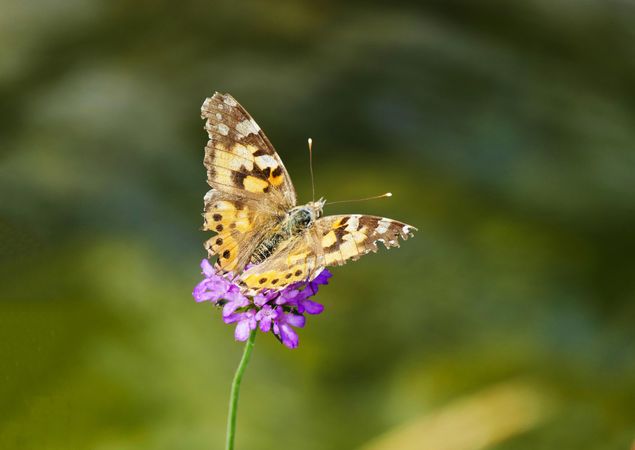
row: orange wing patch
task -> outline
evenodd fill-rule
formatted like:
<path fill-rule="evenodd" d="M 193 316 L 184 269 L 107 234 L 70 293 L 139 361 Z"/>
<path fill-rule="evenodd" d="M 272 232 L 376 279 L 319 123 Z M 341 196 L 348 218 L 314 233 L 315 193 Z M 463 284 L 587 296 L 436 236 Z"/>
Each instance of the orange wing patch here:
<path fill-rule="evenodd" d="M 244 239 L 255 231 L 257 219 L 256 213 L 245 203 L 238 200 L 221 199 L 219 195 L 214 195 L 217 191 L 211 190 L 206 197 L 203 230 L 213 231 L 219 234 L 206 241 L 205 246 L 210 256 L 218 256 L 217 265 L 224 271 L 235 271 L 241 264 L 245 264 L 250 254 L 250 246 L 254 244 L 252 239 Z"/>
<path fill-rule="evenodd" d="M 217 93 L 205 101 L 201 110 L 202 117 L 206 120 L 205 127 L 210 139 L 206 147 L 204 163 L 208 172 L 208 182 L 213 188 L 237 195 L 241 195 L 257 200 L 267 199 L 283 208 L 295 207 L 295 192 L 287 172 L 282 162 L 267 138 L 253 119 L 230 95 Z"/>

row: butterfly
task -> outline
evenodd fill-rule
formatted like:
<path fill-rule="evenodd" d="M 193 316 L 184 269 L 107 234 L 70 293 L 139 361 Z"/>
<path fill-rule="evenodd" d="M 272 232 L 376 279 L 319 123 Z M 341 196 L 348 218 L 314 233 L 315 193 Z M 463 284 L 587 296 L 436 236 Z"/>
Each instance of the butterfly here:
<path fill-rule="evenodd" d="M 377 242 L 381 242 L 388 248 L 399 245 L 398 238 L 407 239 L 416 228 L 392 219 L 360 214 L 335 215 L 322 217 L 324 199 L 298 206 L 294 187 L 281 159 L 268 139 L 246 110 L 230 95 L 217 92 L 202 104 L 201 113 L 209 139 L 205 149 L 204 165 L 207 171 L 207 181 L 211 188 L 204 197 L 204 229 L 217 233 L 204 243 L 210 257 L 217 256 L 216 268 L 222 273 L 232 273 L 243 291 L 252 294 L 266 290 L 279 290 L 295 282 L 313 280 L 326 266 L 341 265 L 377 249 Z"/>

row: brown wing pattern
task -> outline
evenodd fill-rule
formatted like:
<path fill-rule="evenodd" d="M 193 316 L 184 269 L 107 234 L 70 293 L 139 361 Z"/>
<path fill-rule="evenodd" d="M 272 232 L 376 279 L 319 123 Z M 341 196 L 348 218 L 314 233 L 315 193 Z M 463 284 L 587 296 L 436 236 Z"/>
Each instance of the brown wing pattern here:
<path fill-rule="evenodd" d="M 399 247 L 399 238 L 406 240 L 416 228 L 401 222 L 392 219 L 366 215 L 351 214 L 353 215 L 341 215 L 329 216 L 318 219 L 315 225 L 319 239 L 319 245 L 323 254 L 322 265 L 327 266 L 344 264 L 349 260 L 356 260 L 367 253 L 377 251 L 377 242 L 381 242 L 386 248 Z"/>
<path fill-rule="evenodd" d="M 207 170 L 207 181 L 212 188 L 205 197 L 204 230 L 217 232 L 204 244 L 210 256 L 218 256 L 217 265 L 222 271 L 237 273 L 244 288 L 254 293 L 267 289 L 277 290 L 297 281 L 311 280 L 326 266 L 343 264 L 349 260 L 354 260 L 371 251 L 376 251 L 378 240 L 387 247 L 398 246 L 398 238 L 407 239 L 415 228 L 392 219 L 363 215 L 342 215 L 320 218 L 303 234 L 283 242 L 270 257 L 260 264 L 244 270 L 259 242 L 279 226 L 287 211 L 296 206 L 296 194 L 289 176 L 282 162 L 264 133 L 242 106 L 231 95 L 217 93 L 206 99 L 200 110 L 209 138 L 205 151 L 204 164 Z"/>
<path fill-rule="evenodd" d="M 216 93 L 202 104 L 201 112 L 209 138 L 205 151 L 204 164 L 207 170 L 207 181 L 212 188 L 205 197 L 204 229 L 219 233 L 206 242 L 205 246 L 210 256 L 218 256 L 217 265 L 224 272 L 241 272 L 249 260 L 258 242 L 296 203 L 296 195 L 287 171 L 272 145 L 256 123 L 240 104 L 228 94 Z"/>
<path fill-rule="evenodd" d="M 264 289 L 278 290 L 293 282 L 313 279 L 326 266 L 345 264 L 349 260 L 357 260 L 364 254 L 377 251 L 377 242 L 382 242 L 386 248 L 399 247 L 399 239 L 408 239 L 416 228 L 401 222 L 386 218 L 364 215 L 338 215 L 321 218 L 303 235 L 291 241 L 264 262 L 245 271 L 240 278 L 245 287 L 253 292 Z"/>
<path fill-rule="evenodd" d="M 204 223 L 203 230 L 215 231 L 217 235 L 209 239 L 205 243 L 209 256 L 218 256 L 217 267 L 225 272 L 237 272 L 243 269 L 248 262 L 257 244 L 262 238 L 272 220 L 272 216 L 267 212 L 263 212 L 259 205 L 252 200 L 211 189 L 205 197 Z"/>
<path fill-rule="evenodd" d="M 282 289 L 290 284 L 314 278 L 319 273 L 320 265 L 320 249 L 315 247 L 316 238 L 315 229 L 309 229 L 306 233 L 288 241 L 269 258 L 259 265 L 251 267 L 242 274 L 239 279 L 241 283 L 248 291 L 252 293 L 267 289 L 274 290 Z"/>
<path fill-rule="evenodd" d="M 272 209 L 288 209 L 296 205 L 295 191 L 289 176 L 281 160 L 268 139 L 257 124 L 240 104 L 229 94 L 216 93 L 211 97 L 206 99 L 201 109 L 202 118 L 206 120 L 205 127 L 210 137 L 205 150 L 204 164 L 207 170 L 209 185 L 216 190 L 252 199 Z"/>

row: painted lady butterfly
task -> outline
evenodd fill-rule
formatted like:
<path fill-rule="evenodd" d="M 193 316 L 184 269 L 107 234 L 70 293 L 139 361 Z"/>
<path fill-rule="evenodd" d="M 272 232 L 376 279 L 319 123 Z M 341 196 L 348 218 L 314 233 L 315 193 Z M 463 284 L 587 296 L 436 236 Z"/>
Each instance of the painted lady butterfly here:
<path fill-rule="evenodd" d="M 212 188 L 204 197 L 204 229 L 218 233 L 206 242 L 205 246 L 210 256 L 218 256 L 216 267 L 223 272 L 232 272 L 238 275 L 238 281 L 246 292 L 254 293 L 265 289 L 278 290 L 294 282 L 313 280 L 325 266 L 343 264 L 350 259 L 355 260 L 368 252 L 377 250 L 376 241 L 382 242 L 386 247 L 399 246 L 398 238 L 407 239 L 414 227 L 391 219 L 366 215 L 353 214 L 321 217 L 324 199 L 297 206 L 295 191 L 290 178 L 281 160 L 268 139 L 244 108 L 231 95 L 216 93 L 202 104 L 201 112 L 209 138 L 205 151 L 204 164 L 207 170 L 207 181 Z"/>

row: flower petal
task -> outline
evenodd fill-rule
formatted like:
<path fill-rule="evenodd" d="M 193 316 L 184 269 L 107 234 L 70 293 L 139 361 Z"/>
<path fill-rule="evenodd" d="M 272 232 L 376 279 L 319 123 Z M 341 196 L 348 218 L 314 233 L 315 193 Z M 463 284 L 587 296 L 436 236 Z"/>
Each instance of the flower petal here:
<path fill-rule="evenodd" d="M 207 277 L 211 277 L 216 275 L 216 272 L 213 267 L 210 263 L 208 259 L 203 259 L 200 264 L 203 274 Z"/>
<path fill-rule="evenodd" d="M 266 304 L 280 295 L 280 293 L 275 291 L 265 291 L 264 293 L 260 293 L 256 294 L 253 298 L 254 304 L 260 307 L 264 306 Z"/>
<path fill-rule="evenodd" d="M 301 293 L 298 289 L 292 289 L 290 290 L 286 290 L 282 291 L 279 297 L 277 298 L 275 303 L 278 305 L 282 305 L 285 304 L 291 306 L 297 306 L 297 302 L 298 298 Z"/>
<path fill-rule="evenodd" d="M 225 304 L 223 308 L 223 316 L 227 316 L 230 315 L 235 312 L 239 308 L 247 306 L 249 303 L 248 299 L 245 297 L 242 298 L 235 301 L 230 301 Z"/>
<path fill-rule="evenodd" d="M 290 313 L 285 313 L 285 321 L 286 323 L 296 327 L 302 328 L 305 326 L 306 320 L 304 316 L 302 315 Z"/>
<path fill-rule="evenodd" d="M 292 327 L 287 324 L 282 324 L 279 328 L 279 333 L 283 344 L 289 348 L 293 349 L 298 346 L 299 340 L 297 333 L 293 329 Z"/>
<path fill-rule="evenodd" d="M 229 324 L 242 320 L 243 316 L 244 313 L 233 313 L 235 314 L 224 315 L 223 318 L 224 323 Z"/>
<path fill-rule="evenodd" d="M 328 284 L 328 280 L 332 277 L 332 273 L 327 269 L 323 269 L 312 281 L 312 283 L 314 283 L 318 285 L 324 285 Z"/>
<path fill-rule="evenodd" d="M 207 291 L 207 287 L 208 281 L 205 279 L 196 285 L 194 289 L 192 294 L 195 300 L 199 302 L 210 300 L 213 296 L 210 296 Z"/>
<path fill-rule="evenodd" d="M 244 341 L 248 339 L 251 330 L 250 325 L 250 321 L 248 320 L 242 320 L 238 322 L 238 323 L 235 330 L 235 339 L 238 341 Z"/>
<path fill-rule="evenodd" d="M 260 326 L 260 330 L 265 333 L 269 332 L 271 329 L 272 323 L 270 318 L 266 318 L 268 319 L 262 320 L 259 322 Z"/>
<path fill-rule="evenodd" d="M 228 287 L 224 293 L 223 298 L 231 302 L 236 302 L 243 303 L 249 300 L 242 294 L 238 286 L 231 284 L 233 285 L 228 285 Z"/>
<path fill-rule="evenodd" d="M 322 313 L 325 307 L 321 304 L 310 300 L 305 300 L 301 302 L 301 306 L 303 310 L 302 312 L 306 312 L 306 313 L 314 315 Z"/>

